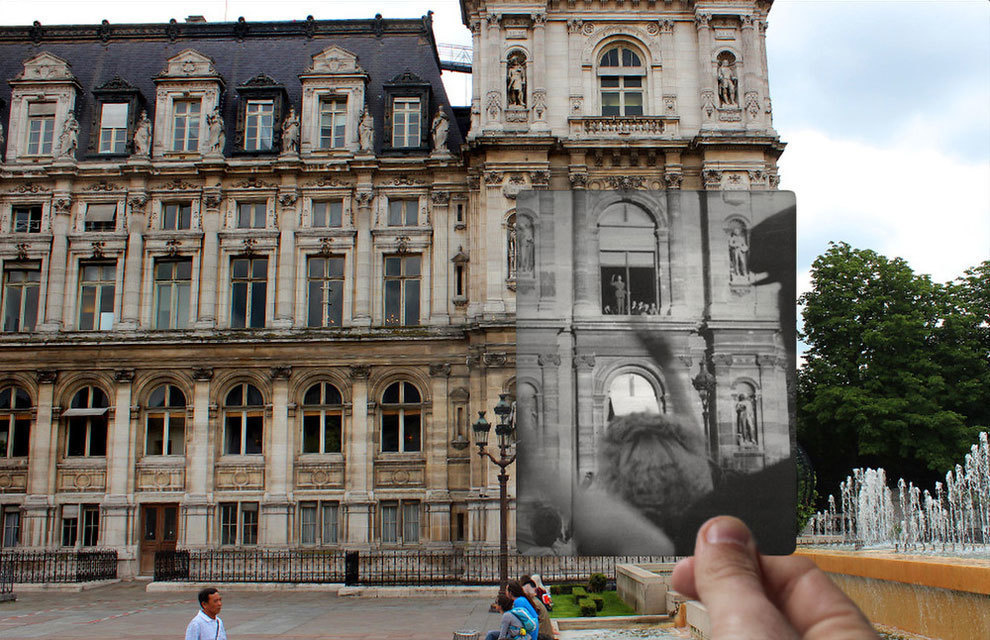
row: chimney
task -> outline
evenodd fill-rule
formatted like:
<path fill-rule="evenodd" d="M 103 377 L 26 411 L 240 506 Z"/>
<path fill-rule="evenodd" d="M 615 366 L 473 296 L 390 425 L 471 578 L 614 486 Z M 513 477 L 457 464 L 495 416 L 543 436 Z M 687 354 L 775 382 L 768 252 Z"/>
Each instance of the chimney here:
<path fill-rule="evenodd" d="M 185 20 L 186 23 L 206 23 L 207 21 L 204 16 L 200 15 L 189 15 Z"/>

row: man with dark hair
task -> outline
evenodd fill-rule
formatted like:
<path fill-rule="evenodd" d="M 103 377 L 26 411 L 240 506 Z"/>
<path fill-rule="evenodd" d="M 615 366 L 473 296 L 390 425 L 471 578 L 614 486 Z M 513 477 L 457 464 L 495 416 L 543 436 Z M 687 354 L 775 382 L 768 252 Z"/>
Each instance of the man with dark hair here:
<path fill-rule="evenodd" d="M 198 599 L 201 609 L 190 622 L 186 631 L 185 640 L 228 640 L 222 620 L 218 617 L 222 606 L 222 596 L 215 587 L 206 587 L 199 592 Z"/>

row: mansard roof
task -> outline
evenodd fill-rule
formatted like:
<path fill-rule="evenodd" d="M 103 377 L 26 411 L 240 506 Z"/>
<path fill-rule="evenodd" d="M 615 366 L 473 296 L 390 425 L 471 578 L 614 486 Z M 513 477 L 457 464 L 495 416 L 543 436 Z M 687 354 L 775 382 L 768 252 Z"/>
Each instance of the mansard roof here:
<path fill-rule="evenodd" d="M 0 27 L 0 122 L 8 122 L 11 93 L 9 82 L 23 73 L 25 61 L 44 53 L 67 61 L 82 91 L 77 97 L 76 117 L 82 125 L 79 148 L 88 148 L 93 106 L 93 91 L 118 79 L 138 88 L 154 120 L 155 80 L 168 66 L 168 60 L 189 49 L 211 60 L 224 84 L 223 113 L 230 137 L 237 114 L 238 87 L 252 84 L 260 74 L 269 77 L 287 90 L 290 102 L 300 111 L 302 90 L 299 75 L 312 68 L 314 56 L 334 46 L 357 56 L 357 65 L 368 75 L 366 99 L 378 129 L 384 126 L 384 84 L 407 72 L 431 85 L 430 117 L 441 105 L 453 121 L 454 115 L 441 80 L 440 64 L 430 14 L 420 19 L 383 19 L 380 15 L 368 20 L 304 20 L 284 22 L 209 22 L 153 24 L 44 25 Z M 452 126 L 447 143 L 455 153 L 462 142 L 460 131 Z"/>

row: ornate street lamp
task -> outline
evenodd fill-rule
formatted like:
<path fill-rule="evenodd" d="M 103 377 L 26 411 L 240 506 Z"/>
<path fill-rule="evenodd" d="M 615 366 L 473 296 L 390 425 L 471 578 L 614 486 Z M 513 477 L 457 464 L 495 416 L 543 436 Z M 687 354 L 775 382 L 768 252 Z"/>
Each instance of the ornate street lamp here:
<path fill-rule="evenodd" d="M 485 418 L 485 411 L 479 411 L 479 418 L 472 426 L 475 436 L 475 442 L 478 447 L 479 456 L 488 458 L 501 469 L 498 478 L 500 485 L 500 549 L 499 564 L 500 588 L 504 589 L 508 580 L 508 547 L 507 542 L 508 504 L 507 483 L 509 477 L 505 469 L 516 460 L 516 453 L 509 454 L 509 450 L 512 446 L 511 437 L 515 429 L 515 422 L 511 404 L 505 400 L 507 395 L 503 393 L 493 410 L 499 421 L 495 427 L 499 450 L 499 457 L 495 457 L 487 448 L 491 425 Z"/>

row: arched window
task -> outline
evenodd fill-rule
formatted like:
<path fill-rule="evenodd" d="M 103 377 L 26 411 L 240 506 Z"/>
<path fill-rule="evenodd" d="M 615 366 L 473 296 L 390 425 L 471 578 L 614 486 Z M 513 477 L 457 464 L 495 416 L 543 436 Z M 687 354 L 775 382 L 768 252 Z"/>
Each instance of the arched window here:
<path fill-rule="evenodd" d="M 260 391 L 249 383 L 240 383 L 231 389 L 226 396 L 224 407 L 225 419 L 224 454 L 229 455 L 259 455 L 263 453 L 264 400 Z"/>
<path fill-rule="evenodd" d="M 630 203 L 618 203 L 606 209 L 599 224 L 600 267 L 601 271 L 602 314 L 619 315 L 655 315 L 659 313 L 660 300 L 658 287 L 656 249 L 656 226 L 654 221 L 644 210 Z"/>
<path fill-rule="evenodd" d="M 417 388 L 409 382 L 395 382 L 386 389 L 382 396 L 382 417 L 381 450 L 385 452 L 421 452 L 421 397 Z"/>
<path fill-rule="evenodd" d="M 639 54 L 626 44 L 619 44 L 605 51 L 599 61 L 598 74 L 601 93 L 601 115 L 606 116 L 638 116 L 644 114 L 644 89 L 645 67 Z"/>
<path fill-rule="evenodd" d="M 644 376 L 634 373 L 626 373 L 615 377 L 609 387 L 607 420 L 611 421 L 614 417 L 637 413 L 660 414 L 662 405 L 652 384 Z"/>
<path fill-rule="evenodd" d="M 186 398 L 180 389 L 173 385 L 162 385 L 154 389 L 149 398 L 146 416 L 146 444 L 145 455 L 183 455 L 184 451 Z"/>
<path fill-rule="evenodd" d="M 23 389 L 17 386 L 0 387 L 0 458 L 9 457 L 23 457 L 28 455 L 31 418 L 31 400 L 29 394 Z"/>
<path fill-rule="evenodd" d="M 312 385 L 305 393 L 303 401 L 303 453 L 339 453 L 342 449 L 342 423 L 343 403 L 341 393 L 333 384 L 323 382 Z"/>
<path fill-rule="evenodd" d="M 70 407 L 64 414 L 68 419 L 66 456 L 106 456 L 106 450 L 108 399 L 105 393 L 97 387 L 88 386 L 81 389 L 75 394 L 70 403 Z"/>

